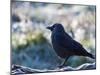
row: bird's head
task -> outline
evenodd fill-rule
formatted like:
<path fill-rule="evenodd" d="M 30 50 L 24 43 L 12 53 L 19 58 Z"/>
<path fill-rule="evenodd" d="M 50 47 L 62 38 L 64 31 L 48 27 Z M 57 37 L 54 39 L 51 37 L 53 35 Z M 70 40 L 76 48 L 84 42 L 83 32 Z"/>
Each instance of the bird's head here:
<path fill-rule="evenodd" d="M 55 30 L 59 31 L 63 31 L 64 29 L 62 25 L 63 24 L 58 23 L 56 23 L 52 26 L 50 26 L 46 28 L 52 31 Z"/>

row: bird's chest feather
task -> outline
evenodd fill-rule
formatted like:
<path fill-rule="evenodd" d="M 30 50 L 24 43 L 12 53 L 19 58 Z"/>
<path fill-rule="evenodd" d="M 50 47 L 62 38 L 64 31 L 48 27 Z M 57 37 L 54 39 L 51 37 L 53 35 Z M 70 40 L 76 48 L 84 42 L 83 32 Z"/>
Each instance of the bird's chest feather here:
<path fill-rule="evenodd" d="M 67 42 L 65 41 L 64 40 L 64 36 L 61 34 L 54 34 L 54 32 L 51 36 L 52 40 L 52 44 L 54 49 L 58 56 L 62 57 L 62 58 L 66 57 L 67 54 L 69 54 L 69 52 L 66 52 L 66 48 L 64 47 L 63 43 L 65 44 L 67 44 L 63 42 Z"/>
<path fill-rule="evenodd" d="M 57 50 L 57 51 L 63 49 L 61 47 L 63 46 L 61 45 L 63 41 L 62 39 L 64 39 L 63 35 L 61 33 L 57 34 L 59 33 L 52 33 L 51 37 L 52 39 L 52 44 L 54 49 Z"/>

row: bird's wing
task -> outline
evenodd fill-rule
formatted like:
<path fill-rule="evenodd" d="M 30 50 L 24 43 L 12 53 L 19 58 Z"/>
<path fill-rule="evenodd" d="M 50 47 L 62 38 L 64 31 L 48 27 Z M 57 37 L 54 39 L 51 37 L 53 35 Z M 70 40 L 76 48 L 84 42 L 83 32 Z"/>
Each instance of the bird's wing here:
<path fill-rule="evenodd" d="M 57 44 L 56 42 L 57 46 L 59 46 L 59 48 L 64 49 L 62 50 L 67 50 L 67 54 L 68 53 L 75 55 L 86 55 L 88 53 L 83 47 L 80 43 L 74 40 L 67 34 L 63 35 L 65 34 L 61 34 L 56 36 L 56 40 Z M 65 51 L 65 52 L 66 52 L 66 51 Z"/>
<path fill-rule="evenodd" d="M 78 42 L 74 40 L 73 41 L 72 45 L 76 51 L 76 48 L 78 50 L 84 47 Z"/>
<path fill-rule="evenodd" d="M 63 35 L 61 35 L 57 37 L 57 39 L 59 46 L 60 46 L 66 49 L 73 50 L 81 50 L 79 49 L 83 48 L 81 44 L 74 40 L 67 34 Z"/>
<path fill-rule="evenodd" d="M 54 36 L 57 37 L 55 39 L 57 43 L 56 44 L 64 49 L 71 49 L 72 48 L 72 44 L 73 40 L 69 35 L 63 34 L 58 35 Z"/>

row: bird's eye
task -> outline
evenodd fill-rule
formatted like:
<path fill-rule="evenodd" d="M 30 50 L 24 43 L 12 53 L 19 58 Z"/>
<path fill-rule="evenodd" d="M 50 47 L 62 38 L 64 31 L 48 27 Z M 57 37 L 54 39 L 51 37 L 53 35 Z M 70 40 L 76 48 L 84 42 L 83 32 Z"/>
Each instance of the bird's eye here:
<path fill-rule="evenodd" d="M 54 28 L 57 26 L 53 25 L 53 29 Z"/>

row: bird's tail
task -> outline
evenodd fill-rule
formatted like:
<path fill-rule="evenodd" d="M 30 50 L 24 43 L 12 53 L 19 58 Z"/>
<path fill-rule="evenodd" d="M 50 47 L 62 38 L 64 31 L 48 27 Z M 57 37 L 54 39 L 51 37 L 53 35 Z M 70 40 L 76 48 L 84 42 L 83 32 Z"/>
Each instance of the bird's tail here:
<path fill-rule="evenodd" d="M 95 56 L 89 53 L 88 52 L 88 57 L 89 57 L 93 59 L 95 59 Z"/>

